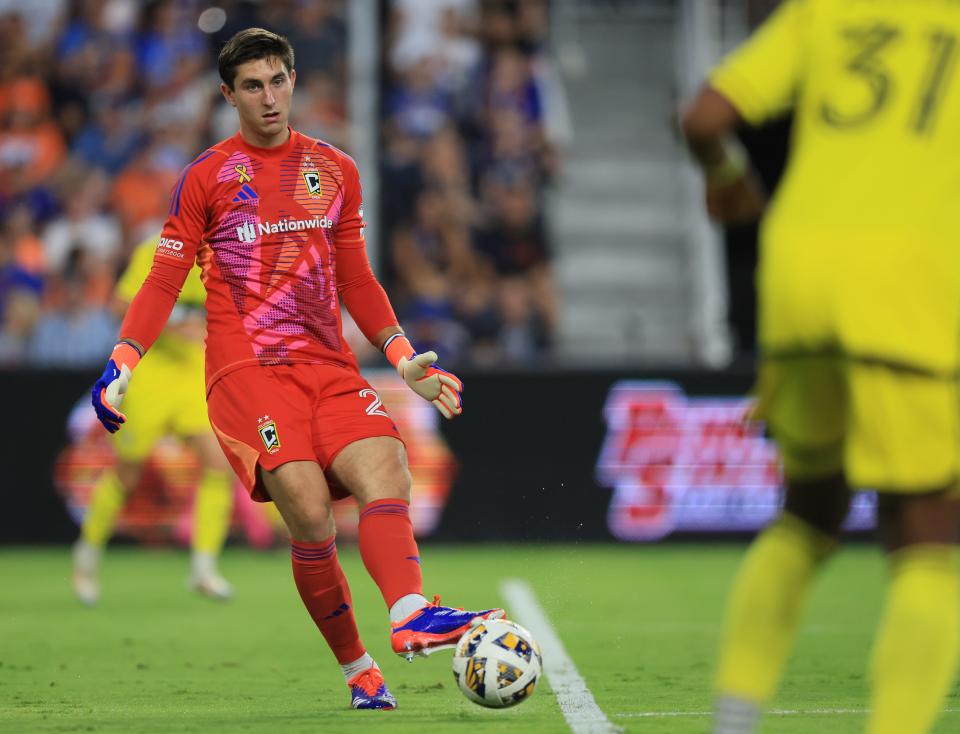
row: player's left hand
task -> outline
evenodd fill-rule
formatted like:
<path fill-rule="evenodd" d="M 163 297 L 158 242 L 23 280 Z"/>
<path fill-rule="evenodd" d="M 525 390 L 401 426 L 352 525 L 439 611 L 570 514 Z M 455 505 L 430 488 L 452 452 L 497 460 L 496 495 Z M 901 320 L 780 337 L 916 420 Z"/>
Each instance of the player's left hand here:
<path fill-rule="evenodd" d="M 461 395 L 464 385 L 456 376 L 436 366 L 437 354 L 431 350 L 422 354 L 413 354 L 410 358 L 400 357 L 397 366 L 398 372 L 410 388 L 420 396 L 430 401 L 446 419 L 450 419 L 462 413 L 462 404 Z"/>
<path fill-rule="evenodd" d="M 767 197 L 762 185 L 753 172 L 747 172 L 738 179 L 722 185 L 708 185 L 706 189 L 706 206 L 710 217 L 717 222 L 728 224 L 743 224 L 755 221 L 761 217 L 767 204 Z"/>

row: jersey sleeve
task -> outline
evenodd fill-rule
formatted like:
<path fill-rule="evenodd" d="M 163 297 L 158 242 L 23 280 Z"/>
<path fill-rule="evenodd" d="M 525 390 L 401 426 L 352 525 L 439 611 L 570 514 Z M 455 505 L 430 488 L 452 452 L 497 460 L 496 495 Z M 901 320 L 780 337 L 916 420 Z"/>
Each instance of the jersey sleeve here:
<path fill-rule="evenodd" d="M 197 165 L 211 155 L 210 150 L 185 168 L 173 191 L 168 215 L 155 250 L 150 270 L 132 301 L 121 326 L 120 338 L 137 342 L 146 352 L 163 330 L 190 270 L 193 266 L 198 248 L 207 228 L 207 208 L 205 204 L 205 183 L 202 169 L 198 170 Z"/>
<path fill-rule="evenodd" d="M 385 328 L 399 325 L 394 311 L 384 290 L 372 271 L 364 248 L 350 247 L 341 249 L 337 248 L 337 280 L 338 292 L 345 306 L 366 338 L 372 343 L 377 335 Z"/>
<path fill-rule="evenodd" d="M 786 0 L 758 30 L 714 69 L 709 79 L 710 86 L 727 98 L 748 123 L 757 124 L 787 111 L 793 106 L 801 77 L 808 0 Z"/>
<path fill-rule="evenodd" d="M 342 160 L 343 182 L 344 196 L 339 220 L 335 234 L 336 245 L 338 250 L 342 248 L 365 248 L 365 243 L 363 231 L 366 226 L 363 217 L 362 191 L 357 166 L 352 159 L 344 155 Z"/>
<path fill-rule="evenodd" d="M 373 274 L 366 251 L 363 230 L 362 195 L 357 168 L 353 160 L 344 155 L 343 161 L 344 183 L 344 196 L 338 228 L 335 234 L 338 292 L 345 306 L 364 335 L 371 343 L 383 328 L 399 325 L 395 313 L 384 290 Z"/>

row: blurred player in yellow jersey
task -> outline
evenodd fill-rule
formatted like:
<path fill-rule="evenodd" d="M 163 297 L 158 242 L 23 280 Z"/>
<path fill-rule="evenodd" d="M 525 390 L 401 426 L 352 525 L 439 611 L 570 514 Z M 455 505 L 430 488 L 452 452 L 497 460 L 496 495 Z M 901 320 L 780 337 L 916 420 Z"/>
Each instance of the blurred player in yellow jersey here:
<path fill-rule="evenodd" d="M 94 489 L 74 552 L 73 584 L 76 595 L 83 603 L 94 604 L 99 597 L 99 562 L 104 547 L 113 532 L 119 514 L 129 494 L 138 486 L 146 459 L 159 439 L 172 434 L 182 439 L 196 452 L 202 469 L 194 505 L 190 587 L 205 595 L 226 600 L 233 594 L 230 584 L 218 573 L 217 560 L 227 535 L 232 511 L 232 472 L 209 425 L 205 398 L 203 342 L 205 333 L 204 288 L 196 267 L 187 278 L 168 325 L 137 372 L 136 381 L 142 388 L 128 393 L 122 408 L 130 420 L 125 430 L 112 435 L 117 457 L 116 471 L 105 472 Z M 138 246 L 117 286 L 116 296 L 125 309 L 150 271 L 159 238 L 153 238 Z"/>
<path fill-rule="evenodd" d="M 920 734 L 931 730 L 955 675 L 960 639 L 960 586 L 954 548 L 960 523 L 957 493 L 960 468 L 960 228 L 960 3 L 955 0 L 787 0 L 757 33 L 719 65 L 683 116 L 684 133 L 706 176 L 708 210 L 717 220 L 736 221 L 758 216 L 766 203 L 743 155 L 726 137 L 741 121 L 756 124 L 792 108 L 795 116 L 792 146 L 785 176 L 762 221 L 759 273 L 759 415 L 767 421 L 781 449 L 787 484 L 784 512 L 752 545 L 732 589 L 717 671 L 716 734 L 752 733 L 762 708 L 772 697 L 794 638 L 803 602 L 815 573 L 834 549 L 850 500 L 849 487 L 878 489 L 878 534 L 888 554 L 891 577 L 870 663 L 871 699 L 867 730 L 871 734 Z"/>

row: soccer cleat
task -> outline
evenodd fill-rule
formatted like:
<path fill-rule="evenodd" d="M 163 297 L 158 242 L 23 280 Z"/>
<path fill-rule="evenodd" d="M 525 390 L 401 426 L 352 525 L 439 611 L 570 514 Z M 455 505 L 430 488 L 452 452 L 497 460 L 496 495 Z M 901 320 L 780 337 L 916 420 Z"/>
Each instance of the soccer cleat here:
<path fill-rule="evenodd" d="M 353 709 L 372 709 L 391 710 L 397 707 L 396 699 L 389 691 L 380 670 L 374 666 L 360 673 L 348 681 L 352 696 L 351 705 Z"/>
<path fill-rule="evenodd" d="M 218 574 L 214 573 L 210 574 L 193 574 L 188 581 L 189 588 L 203 596 L 213 599 L 223 601 L 230 600 L 233 596 L 233 587 L 228 581 Z"/>
<path fill-rule="evenodd" d="M 98 602 L 100 594 L 100 586 L 98 572 L 100 551 L 81 540 L 73 545 L 73 563 L 72 584 L 74 593 L 77 599 L 86 606 L 93 606 Z"/>
<path fill-rule="evenodd" d="M 499 619 L 504 617 L 505 613 L 503 609 L 495 608 L 482 611 L 469 611 L 440 605 L 440 596 L 435 596 L 432 603 L 416 611 L 400 622 L 392 623 L 391 644 L 394 652 L 412 662 L 415 655 L 427 656 L 439 650 L 455 647 L 459 639 L 470 627 L 475 620 L 484 619 Z"/>

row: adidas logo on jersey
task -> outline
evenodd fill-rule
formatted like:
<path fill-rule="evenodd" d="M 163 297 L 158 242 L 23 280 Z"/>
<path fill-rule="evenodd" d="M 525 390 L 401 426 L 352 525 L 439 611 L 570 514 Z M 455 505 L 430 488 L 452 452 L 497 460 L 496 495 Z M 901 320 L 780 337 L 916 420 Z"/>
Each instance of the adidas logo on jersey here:
<path fill-rule="evenodd" d="M 244 184 L 243 186 L 233 199 L 233 202 L 249 201 L 258 199 L 257 193 L 248 185 Z"/>
<path fill-rule="evenodd" d="M 261 222 L 254 226 L 251 222 L 247 222 L 235 228 L 238 240 L 245 243 L 252 243 L 260 236 L 288 232 L 316 229 L 331 229 L 334 223 L 329 217 L 323 216 L 305 220 L 288 219 L 277 222 Z"/>

